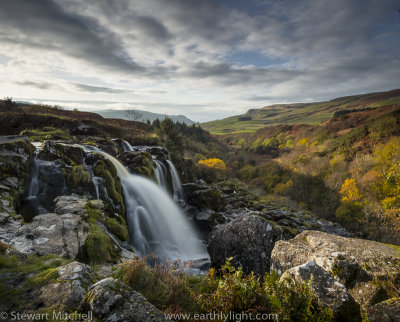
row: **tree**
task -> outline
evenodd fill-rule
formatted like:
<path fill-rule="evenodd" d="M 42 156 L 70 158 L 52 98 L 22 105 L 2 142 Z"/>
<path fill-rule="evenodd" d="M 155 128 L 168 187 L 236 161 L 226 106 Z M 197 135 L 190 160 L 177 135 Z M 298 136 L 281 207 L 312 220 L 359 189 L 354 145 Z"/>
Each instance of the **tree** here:
<path fill-rule="evenodd" d="M 141 119 L 142 115 L 143 114 L 136 110 L 128 110 L 127 112 L 126 110 L 125 116 L 128 120 L 133 121 L 139 121 L 137 120 Z"/>

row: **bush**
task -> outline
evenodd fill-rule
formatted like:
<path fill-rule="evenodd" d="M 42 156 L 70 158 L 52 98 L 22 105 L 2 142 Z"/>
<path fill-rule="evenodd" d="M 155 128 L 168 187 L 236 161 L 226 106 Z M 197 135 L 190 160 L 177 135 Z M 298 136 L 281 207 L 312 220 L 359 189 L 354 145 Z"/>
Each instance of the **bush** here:
<path fill-rule="evenodd" d="M 121 265 L 115 276 L 134 289 L 142 294 L 155 306 L 167 313 L 203 313 L 216 312 L 239 314 L 247 313 L 262 314 L 268 314 L 277 318 L 286 317 L 292 321 L 332 321 L 332 315 L 331 310 L 320 306 L 314 299 L 310 283 L 300 283 L 290 280 L 280 281 L 279 276 L 274 273 L 265 275 L 263 282 L 253 274 L 245 275 L 241 268 L 237 269 L 230 264 L 230 258 L 220 270 L 210 269 L 206 276 L 186 276 L 181 273 L 173 273 L 178 268 L 179 263 L 159 265 L 149 267 L 143 259 L 135 259 Z"/>

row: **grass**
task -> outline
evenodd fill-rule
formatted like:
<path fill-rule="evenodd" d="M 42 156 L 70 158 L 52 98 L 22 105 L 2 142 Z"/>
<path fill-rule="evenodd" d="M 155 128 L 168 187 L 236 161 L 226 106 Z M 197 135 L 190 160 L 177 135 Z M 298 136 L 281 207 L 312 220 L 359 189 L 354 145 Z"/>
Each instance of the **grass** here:
<path fill-rule="evenodd" d="M 311 103 L 289 104 L 282 104 L 267 106 L 258 110 L 254 113 L 251 113 L 252 121 L 238 121 L 240 115 L 205 123 L 201 124 L 204 129 L 214 134 L 220 135 L 238 133 L 253 133 L 263 127 L 281 124 L 305 124 L 314 125 L 331 119 L 336 111 L 351 109 L 392 107 L 400 104 L 400 90 L 388 91 L 390 92 L 368 94 L 338 98 L 330 101 Z"/>

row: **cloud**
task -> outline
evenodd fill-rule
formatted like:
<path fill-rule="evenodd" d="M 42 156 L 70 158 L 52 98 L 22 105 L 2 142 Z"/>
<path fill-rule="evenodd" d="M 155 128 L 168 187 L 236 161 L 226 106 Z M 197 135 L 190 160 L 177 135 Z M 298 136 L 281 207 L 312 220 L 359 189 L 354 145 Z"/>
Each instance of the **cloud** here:
<path fill-rule="evenodd" d="M 42 82 L 24 81 L 17 81 L 16 84 L 23 86 L 33 87 L 44 90 L 48 89 L 57 88 L 59 87 L 46 82 Z"/>
<path fill-rule="evenodd" d="M 17 86 L 24 86 L 31 97 L 39 97 L 46 91 L 46 100 L 55 97 L 68 101 L 93 101 L 99 107 L 99 101 L 132 102 L 143 107 L 177 109 L 174 113 L 204 117 L 204 110 L 209 118 L 247 110 L 271 103 L 330 99 L 338 96 L 397 88 L 400 73 L 398 44 L 400 40 L 400 19 L 397 2 L 393 0 L 378 1 L 374 0 L 309 0 L 293 1 L 251 0 L 247 1 L 231 0 L 168 0 L 120 0 L 116 1 L 104 0 L 3 0 L 0 15 L 0 45 L 14 61 L 0 65 L 0 71 L 5 79 L 10 79 L 13 85 L 6 88 L 11 96 L 15 97 L 22 91 Z M 39 72 L 41 81 L 34 80 Z M 22 73 L 25 81 L 18 82 Z"/>
<path fill-rule="evenodd" d="M 69 56 L 76 58 L 85 60 L 88 64 L 97 64 L 107 69 L 115 69 L 126 72 L 137 72 L 142 70 L 125 51 L 121 40 L 117 35 L 97 24 L 95 19 L 68 13 L 61 8 L 58 4 L 51 0 L 32 1 L 28 0 L 3 0 L 0 15 L 1 36 L 3 40 L 18 43 L 21 45 L 37 47 L 43 50 L 56 50 Z"/>
<path fill-rule="evenodd" d="M 83 84 L 73 83 L 72 85 L 77 89 L 81 91 L 95 93 L 131 93 L 133 92 L 128 90 L 116 89 L 107 87 L 97 86 L 93 86 L 85 84 Z"/>

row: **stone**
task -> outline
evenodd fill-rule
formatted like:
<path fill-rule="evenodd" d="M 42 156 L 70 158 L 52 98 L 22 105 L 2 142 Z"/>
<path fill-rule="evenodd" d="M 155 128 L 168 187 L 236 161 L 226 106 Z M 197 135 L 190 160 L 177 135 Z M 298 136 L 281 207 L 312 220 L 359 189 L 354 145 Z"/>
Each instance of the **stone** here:
<path fill-rule="evenodd" d="M 140 294 L 134 291 L 122 282 L 111 277 L 109 277 L 98 282 L 91 287 L 84 300 L 80 309 L 82 312 L 93 311 L 93 316 L 101 321 L 111 321 L 115 322 L 120 321 L 144 322 L 151 321 L 166 321 L 164 315 Z"/>
<path fill-rule="evenodd" d="M 270 256 L 273 246 L 273 230 L 271 226 L 257 216 L 243 216 L 227 224 L 216 226 L 210 235 L 208 243 L 208 250 L 210 257 L 213 266 L 218 267 L 224 265 L 227 259 L 232 257 L 231 263 L 236 267 L 241 266 L 246 274 L 252 271 L 258 276 L 262 276 L 267 272 L 269 272 Z"/>
<path fill-rule="evenodd" d="M 334 315 L 336 321 L 341 321 L 348 320 L 351 316 L 354 321 L 361 321 L 360 310 L 360 306 L 352 297 L 344 285 L 335 280 L 333 276 L 318 265 L 312 261 L 305 264 L 291 268 L 282 275 L 280 280 L 283 281 L 290 279 L 301 283 L 304 282 L 308 282 L 313 275 L 312 289 L 315 297 L 320 305 L 331 309 Z"/>
<path fill-rule="evenodd" d="M 337 281 L 345 285 L 357 303 L 361 305 L 363 309 L 384 300 L 388 298 L 387 293 L 383 284 L 377 282 L 390 276 L 394 279 L 399 276 L 400 253 L 396 247 L 368 240 L 352 238 L 348 238 L 317 231 L 304 231 L 291 240 L 285 241 L 277 241 L 271 255 L 271 269 L 281 274 L 292 268 L 306 263 L 312 261 L 334 276 Z"/>
<path fill-rule="evenodd" d="M 368 316 L 369 322 L 389 322 L 400 321 L 400 298 L 393 298 L 374 305 L 368 309 Z"/>
<path fill-rule="evenodd" d="M 89 266 L 78 262 L 72 262 L 68 264 L 57 268 L 58 275 L 55 280 L 39 289 L 38 294 L 38 298 L 47 307 L 51 307 L 58 310 L 65 311 L 69 310 L 73 311 L 77 309 L 84 298 L 95 277 Z"/>
<path fill-rule="evenodd" d="M 193 191 L 189 194 L 187 189 L 186 192 L 186 200 L 188 204 L 195 206 L 200 209 L 210 209 L 215 211 L 222 210 L 226 204 L 219 190 L 215 188 L 205 188 L 207 189 L 200 188 L 200 189 Z"/>

